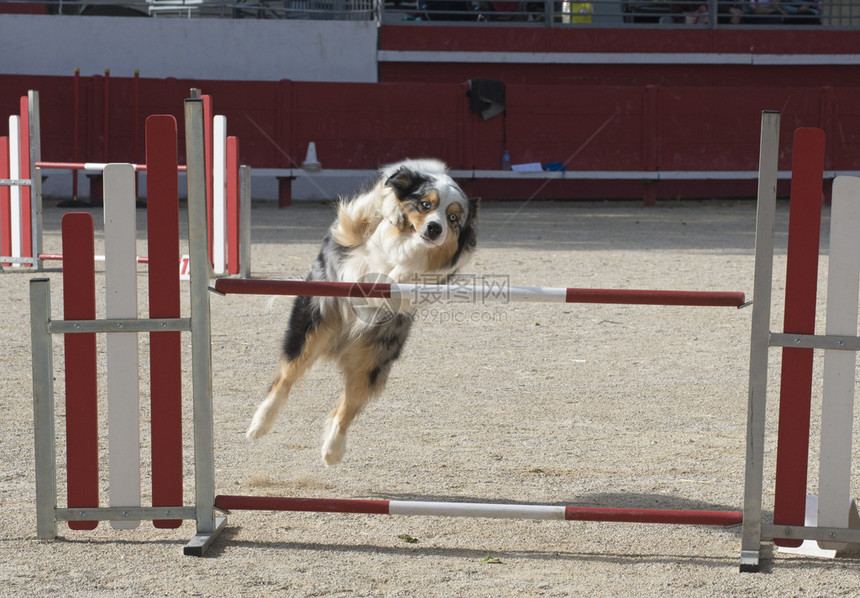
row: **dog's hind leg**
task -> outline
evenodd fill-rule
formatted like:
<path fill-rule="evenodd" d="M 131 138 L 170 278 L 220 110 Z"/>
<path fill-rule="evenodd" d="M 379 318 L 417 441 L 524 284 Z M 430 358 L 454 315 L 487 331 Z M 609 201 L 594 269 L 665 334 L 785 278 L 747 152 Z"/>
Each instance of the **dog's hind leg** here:
<path fill-rule="evenodd" d="M 300 352 L 292 358 L 285 354 L 279 364 L 275 378 L 265 399 L 259 406 L 246 433 L 248 439 L 258 439 L 270 431 L 272 427 L 277 414 L 286 401 L 292 387 L 310 368 L 316 360 L 320 357 L 328 343 L 328 334 L 324 329 L 316 328 L 306 335 Z"/>
<path fill-rule="evenodd" d="M 338 402 L 337 406 L 330 414 L 325 427 L 321 452 L 323 461 L 329 466 L 334 466 L 341 462 L 346 450 L 346 435 L 348 427 L 369 401 L 380 393 L 384 388 L 394 359 L 381 360 L 370 351 L 365 349 L 351 352 L 340 359 L 345 381 L 345 389 Z"/>

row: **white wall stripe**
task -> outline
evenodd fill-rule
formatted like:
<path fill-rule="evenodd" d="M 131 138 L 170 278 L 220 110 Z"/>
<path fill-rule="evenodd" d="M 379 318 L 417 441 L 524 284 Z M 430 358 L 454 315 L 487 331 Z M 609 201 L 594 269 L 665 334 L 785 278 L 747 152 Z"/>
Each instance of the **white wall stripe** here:
<path fill-rule="evenodd" d="M 646 53 L 576 52 L 508 52 L 476 51 L 416 51 L 380 50 L 377 54 L 378 62 L 430 62 L 455 63 L 558 64 L 662 64 L 770 66 L 779 65 L 836 65 L 843 66 L 860 64 L 860 54 L 763 54 L 741 53 Z"/>
<path fill-rule="evenodd" d="M 136 333 L 106 334 L 108 420 L 109 442 L 109 499 L 111 507 L 140 507 L 139 395 L 138 374 L 138 337 Z M 137 318 L 137 290 L 135 200 L 135 180 L 133 167 L 129 164 L 108 164 L 104 170 L 105 276 L 107 318 Z M 111 521 L 111 526 L 117 529 L 133 529 L 139 525 L 139 521 Z"/>

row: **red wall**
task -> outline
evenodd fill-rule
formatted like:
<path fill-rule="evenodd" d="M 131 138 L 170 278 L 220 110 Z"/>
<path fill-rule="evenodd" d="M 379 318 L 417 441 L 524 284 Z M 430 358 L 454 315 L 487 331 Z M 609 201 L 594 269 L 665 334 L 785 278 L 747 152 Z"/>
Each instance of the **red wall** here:
<path fill-rule="evenodd" d="M 46 6 L 43 4 L 35 2 L 29 3 L 10 3 L 4 2 L 0 4 L 0 14 L 46 14 Z"/>
<path fill-rule="evenodd" d="M 554 28 L 536 27 L 452 27 L 400 25 L 388 25 L 380 29 L 380 50 L 531 52 L 611 52 L 638 53 L 643 52 L 696 53 L 809 54 L 856 54 L 859 48 L 856 31 L 801 29 L 722 28 L 713 30 L 694 28 L 687 29 L 621 28 L 614 29 L 561 27 Z"/>
<path fill-rule="evenodd" d="M 380 29 L 380 51 L 460 52 L 495 52 L 514 56 L 525 53 L 601 53 L 637 55 L 643 52 L 665 54 L 665 61 L 653 64 L 637 64 L 621 59 L 598 64 L 562 63 L 521 63 L 507 61 L 494 63 L 452 62 L 429 58 L 420 62 L 381 61 L 379 65 L 380 81 L 459 82 L 474 78 L 498 79 L 510 84 L 587 85 L 734 86 L 854 86 L 860 77 L 860 67 L 856 60 L 860 47 L 857 31 L 727 28 L 713 30 L 691 29 L 588 29 L 566 28 L 444 27 L 386 26 Z M 818 55 L 852 56 L 852 61 L 826 60 L 827 64 L 803 64 L 802 60 L 789 65 L 752 65 L 751 60 L 767 56 Z M 723 55 L 724 64 L 685 64 L 691 54 L 710 57 Z M 751 58 L 749 64 L 728 64 L 731 55 Z"/>
<path fill-rule="evenodd" d="M 791 168 L 790 133 L 798 126 L 823 127 L 828 137 L 827 170 L 860 170 L 860 87 L 836 87 L 585 85 L 507 85 L 507 116 L 485 120 L 469 111 L 465 83 L 389 83 L 369 84 L 205 81 L 140 79 L 137 99 L 133 78 L 109 78 L 108 156 L 104 155 L 105 78 L 80 78 L 79 153 L 74 156 L 74 77 L 0 76 L 0 116 L 17 112 L 18 97 L 31 88 L 41 91 L 42 159 L 54 161 L 135 161 L 144 155 L 142 138 L 135 139 L 135 101 L 138 105 L 138 131 L 142 133 L 145 114 L 173 113 L 181 125 L 182 101 L 194 86 L 213 96 L 215 113 L 228 116 L 228 134 L 240 136 L 241 161 L 258 168 L 291 167 L 302 161 L 309 141 L 315 141 L 322 167 L 367 169 L 408 156 L 439 156 L 455 169 L 499 169 L 506 136 L 513 162 L 567 162 L 569 170 L 755 170 L 757 166 L 760 111 L 767 109 L 783 111 L 781 169 Z M 634 197 L 641 194 L 641 181 L 591 184 L 568 181 L 550 184 L 541 192 L 544 197 Z M 690 185 L 661 184 L 661 194 L 749 195 L 754 184 Z M 527 186 L 485 184 L 476 188 L 488 197 L 519 197 L 535 191 L 533 181 Z"/>

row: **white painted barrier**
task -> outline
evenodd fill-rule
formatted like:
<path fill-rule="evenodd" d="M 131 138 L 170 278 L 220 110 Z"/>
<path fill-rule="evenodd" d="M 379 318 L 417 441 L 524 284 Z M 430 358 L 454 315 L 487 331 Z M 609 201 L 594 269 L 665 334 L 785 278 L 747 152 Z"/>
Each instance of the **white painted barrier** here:
<path fill-rule="evenodd" d="M 856 360 L 856 352 L 830 349 L 824 351 L 824 373 L 819 476 L 818 525 L 825 527 L 848 527 L 851 501 L 850 489 Z M 858 298 L 860 294 L 860 177 L 837 177 L 833 186 L 826 322 L 826 335 L 857 336 Z M 836 550 L 847 548 L 846 543 L 818 541 L 821 548 Z"/>
<path fill-rule="evenodd" d="M 140 462 L 138 366 L 138 340 L 136 332 L 111 334 L 106 336 L 106 348 L 109 456 L 109 505 L 114 506 L 140 506 Z M 106 318 L 137 319 L 137 270 L 136 266 L 135 179 L 133 166 L 127 164 L 110 164 L 104 170 L 105 271 L 106 301 Z M 139 526 L 139 520 L 111 521 L 112 528 L 131 529 Z"/>

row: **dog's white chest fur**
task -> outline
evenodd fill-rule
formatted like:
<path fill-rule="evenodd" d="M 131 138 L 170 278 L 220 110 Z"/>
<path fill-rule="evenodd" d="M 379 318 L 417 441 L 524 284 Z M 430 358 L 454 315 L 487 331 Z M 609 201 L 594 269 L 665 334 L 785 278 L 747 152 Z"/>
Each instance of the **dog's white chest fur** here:
<path fill-rule="evenodd" d="M 398 228 L 387 220 L 383 220 L 364 245 L 352 248 L 342 265 L 341 278 L 345 280 L 362 280 L 369 275 L 380 275 L 398 283 L 412 283 L 427 272 L 427 244 L 413 235 L 399 234 Z"/>

